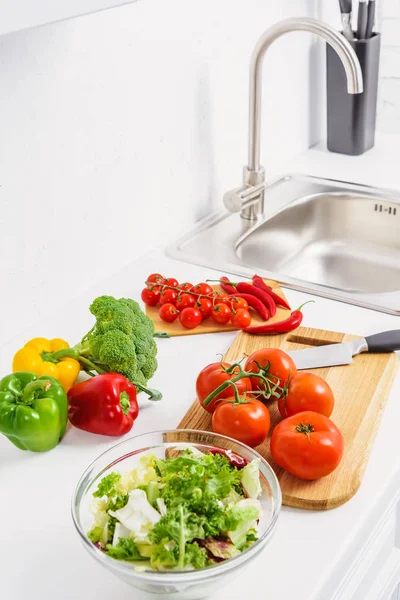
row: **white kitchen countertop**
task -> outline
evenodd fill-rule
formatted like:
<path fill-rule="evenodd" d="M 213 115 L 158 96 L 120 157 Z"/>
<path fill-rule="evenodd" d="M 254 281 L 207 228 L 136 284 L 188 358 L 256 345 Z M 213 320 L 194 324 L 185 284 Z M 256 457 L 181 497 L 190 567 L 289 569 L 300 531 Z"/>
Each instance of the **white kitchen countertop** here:
<path fill-rule="evenodd" d="M 82 472 L 90 462 L 120 439 L 97 436 L 69 427 L 63 440 L 53 451 L 41 454 L 22 452 L 0 435 L 0 506 L 2 517 L 0 555 L 3 597 L 9 600 L 44 600 L 82 598 L 101 600 L 148 598 L 107 572 L 86 553 L 74 528 L 70 514 L 71 494 Z M 348 503 L 334 510 L 315 512 L 283 507 L 276 533 L 269 546 L 231 583 L 213 597 L 217 599 L 242 600 L 256 585 L 260 592 L 257 597 L 269 597 L 275 600 L 329 600 L 347 569 L 373 532 L 378 517 L 400 493 L 400 437 L 399 433 L 400 407 L 400 375 L 393 387 L 360 489 Z M 127 437 L 148 431 L 175 427 L 194 399 L 194 383 L 198 372 L 228 348 L 237 333 L 185 336 L 159 341 L 159 368 L 150 386 L 160 389 L 164 395 L 162 402 L 152 404 L 140 396 L 140 415 Z M 33 336 L 63 337 L 73 344 L 93 325 L 88 308 L 90 303 L 99 294 L 139 298 L 146 275 L 155 271 L 195 283 L 215 275 L 212 271 L 166 258 L 161 250 L 156 250 L 98 285 L 0 348 L 0 373 L 10 373 L 13 353 L 26 341 Z M 299 172 L 400 189 L 400 171 L 398 165 L 398 139 L 387 136 L 378 139 L 376 148 L 360 158 L 329 154 L 320 146 L 300 156 L 284 172 Z M 400 328 L 397 317 L 315 297 L 316 303 L 305 313 L 303 325 L 367 335 L 382 330 Z M 285 290 L 291 306 L 297 306 L 305 299 L 306 294 Z"/>

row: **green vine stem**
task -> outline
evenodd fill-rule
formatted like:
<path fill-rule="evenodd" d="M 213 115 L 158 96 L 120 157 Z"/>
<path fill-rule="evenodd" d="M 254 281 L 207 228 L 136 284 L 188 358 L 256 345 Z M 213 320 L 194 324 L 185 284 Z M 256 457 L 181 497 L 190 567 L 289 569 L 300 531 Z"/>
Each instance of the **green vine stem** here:
<path fill-rule="evenodd" d="M 259 378 L 264 383 L 266 388 L 265 392 L 257 393 L 257 395 L 261 395 L 268 400 L 272 396 L 279 398 L 284 393 L 285 389 L 279 386 L 278 383 L 273 383 L 268 377 L 267 369 L 269 369 L 269 363 L 266 368 L 261 368 L 257 373 L 244 371 L 240 363 L 234 363 L 225 371 L 232 373 L 236 369 L 238 369 L 238 373 L 232 377 L 232 379 L 225 381 L 206 397 L 202 403 L 203 406 L 208 406 L 217 396 L 223 392 L 231 385 L 234 389 L 234 395 L 236 400 L 239 397 L 236 382 L 243 378 Z"/>

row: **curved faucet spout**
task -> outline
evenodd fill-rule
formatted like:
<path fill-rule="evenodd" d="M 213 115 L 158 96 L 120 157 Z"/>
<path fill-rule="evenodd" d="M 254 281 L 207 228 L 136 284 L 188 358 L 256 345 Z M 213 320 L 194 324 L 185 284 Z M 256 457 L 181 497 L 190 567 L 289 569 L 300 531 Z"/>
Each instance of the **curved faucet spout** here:
<path fill-rule="evenodd" d="M 354 51 L 347 39 L 332 27 L 317 20 L 305 18 L 291 18 L 279 22 L 272 26 L 260 37 L 253 51 L 250 67 L 250 88 L 249 121 L 248 171 L 260 171 L 261 106 L 262 92 L 262 67 L 265 54 L 270 45 L 277 39 L 286 33 L 293 31 L 304 31 L 317 34 L 330 44 L 337 53 L 343 64 L 347 77 L 348 93 L 353 94 L 363 93 L 363 79 L 360 64 Z"/>

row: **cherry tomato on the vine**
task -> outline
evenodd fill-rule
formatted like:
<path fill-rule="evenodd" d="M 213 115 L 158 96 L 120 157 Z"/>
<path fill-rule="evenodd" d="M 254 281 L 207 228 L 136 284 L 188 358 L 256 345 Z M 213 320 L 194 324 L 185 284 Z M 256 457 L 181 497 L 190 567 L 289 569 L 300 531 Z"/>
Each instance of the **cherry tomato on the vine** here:
<path fill-rule="evenodd" d="M 242 298 L 238 297 L 230 297 L 232 308 L 236 311 L 240 309 L 249 310 L 249 306 L 246 300 Z"/>
<path fill-rule="evenodd" d="M 179 293 L 178 296 L 176 304 L 177 309 L 181 311 L 185 308 L 195 307 L 196 300 L 194 296 L 188 293 Z"/>
<path fill-rule="evenodd" d="M 179 319 L 182 325 L 187 328 L 190 329 L 197 327 L 201 323 L 202 319 L 201 312 L 197 309 L 192 307 L 190 308 L 184 308 L 180 313 Z"/>
<path fill-rule="evenodd" d="M 202 282 L 203 283 L 199 283 L 194 286 L 193 285 L 192 291 L 196 292 L 198 294 L 205 295 L 209 295 L 213 293 L 213 290 L 211 286 L 206 283 Z"/>
<path fill-rule="evenodd" d="M 234 315 L 232 317 L 232 324 L 239 329 L 243 329 L 249 326 L 251 322 L 251 316 L 248 310 L 242 309 L 238 309 Z"/>
<path fill-rule="evenodd" d="M 159 315 L 161 319 L 165 322 L 174 322 L 177 318 L 179 315 L 179 309 L 178 311 L 174 304 L 170 303 L 167 303 L 162 305 L 161 306 L 159 310 Z"/>
<path fill-rule="evenodd" d="M 165 285 L 167 285 L 173 287 L 178 287 L 179 283 L 175 278 L 168 278 L 163 281 L 164 286 Z"/>
<path fill-rule="evenodd" d="M 160 283 L 164 282 L 164 278 L 161 274 L 157 273 L 153 273 L 148 276 L 146 280 L 147 282 L 156 283 Z"/>
<path fill-rule="evenodd" d="M 232 305 L 231 300 L 229 296 L 225 294 L 221 294 L 219 293 L 217 291 L 213 297 L 213 303 L 215 306 L 219 304 L 226 304 L 230 309 Z"/>
<path fill-rule="evenodd" d="M 155 306 L 159 303 L 160 295 L 160 291 L 158 287 L 155 287 L 152 291 L 148 288 L 144 288 L 141 293 L 141 298 L 144 303 L 149 306 Z"/>
<path fill-rule="evenodd" d="M 232 316 L 232 312 L 230 308 L 225 304 L 219 304 L 215 306 L 214 306 L 212 310 L 212 317 L 215 322 L 219 324 L 225 324 L 229 322 Z"/>
<path fill-rule="evenodd" d="M 165 288 L 165 289 L 161 291 L 159 299 L 160 306 L 167 303 L 171 303 L 175 305 L 177 300 L 178 294 L 178 292 L 174 290 L 169 288 Z"/>
<path fill-rule="evenodd" d="M 212 301 L 210 298 L 206 297 L 201 297 L 197 300 L 196 304 L 196 308 L 201 312 L 203 320 L 206 319 L 211 316 L 213 306 Z"/>
<path fill-rule="evenodd" d="M 186 291 L 186 292 L 190 290 L 193 286 L 192 284 L 188 282 L 186 282 L 179 284 L 177 287 L 178 290 Z"/>

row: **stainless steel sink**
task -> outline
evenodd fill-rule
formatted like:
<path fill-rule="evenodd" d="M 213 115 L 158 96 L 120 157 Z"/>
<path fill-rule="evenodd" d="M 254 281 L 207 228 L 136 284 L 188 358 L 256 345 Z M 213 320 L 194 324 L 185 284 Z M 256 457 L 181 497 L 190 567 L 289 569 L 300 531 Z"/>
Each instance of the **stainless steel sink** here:
<path fill-rule="evenodd" d="M 200 223 L 196 229 L 168 248 L 167 253 L 171 257 L 238 275 L 250 276 L 255 272 L 280 282 L 284 286 L 394 314 L 400 314 L 400 193 L 350 183 L 299 175 L 289 175 L 265 187 L 265 213 L 255 221 L 249 221 L 227 212 L 212 215 Z"/>

